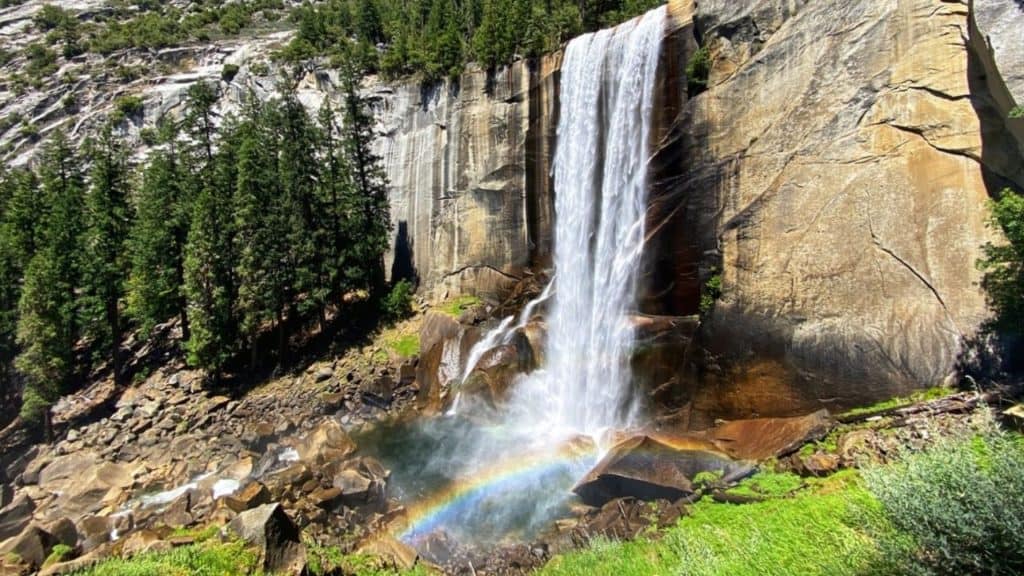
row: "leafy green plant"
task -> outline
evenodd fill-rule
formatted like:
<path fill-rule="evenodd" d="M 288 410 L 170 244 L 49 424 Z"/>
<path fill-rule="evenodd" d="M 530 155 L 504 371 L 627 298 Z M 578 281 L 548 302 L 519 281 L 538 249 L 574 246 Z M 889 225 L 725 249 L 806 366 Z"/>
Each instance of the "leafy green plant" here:
<path fill-rule="evenodd" d="M 1011 109 L 1008 115 L 1009 118 L 1014 119 L 1024 118 L 1024 106 L 1016 106 L 1012 109 Z"/>
<path fill-rule="evenodd" d="M 239 66 L 235 64 L 230 64 L 224 64 L 222 69 L 221 76 L 222 80 L 229 83 L 232 81 L 239 71 Z"/>
<path fill-rule="evenodd" d="M 1019 574 L 1024 572 L 1024 445 L 991 424 L 981 435 L 974 437 L 946 438 L 926 451 L 911 455 L 894 465 L 866 470 L 864 474 L 869 489 L 876 495 L 893 524 L 910 535 L 916 544 L 916 553 L 906 556 L 895 555 L 891 563 L 910 573 L 955 574 Z"/>
<path fill-rule="evenodd" d="M 1005 235 L 1006 243 L 987 243 L 983 248 L 984 257 L 978 262 L 978 266 L 983 273 L 982 285 L 986 292 L 989 303 L 995 313 L 990 327 L 996 331 L 1012 334 L 1020 334 L 1024 325 L 1024 197 L 1008 188 L 1002 191 L 998 199 L 991 203 L 992 214 L 989 225 L 1001 229 Z"/>
<path fill-rule="evenodd" d="M 392 286 L 391 290 L 383 299 L 381 303 L 381 312 L 388 319 L 394 321 L 400 320 L 411 316 L 413 312 L 412 303 L 412 297 L 414 289 L 412 283 L 407 280 L 401 280 Z"/>
<path fill-rule="evenodd" d="M 691 98 L 706 90 L 711 67 L 710 54 L 707 45 L 701 47 L 692 54 L 686 66 L 685 70 L 688 86 L 688 94 Z"/>
<path fill-rule="evenodd" d="M 115 100 L 114 107 L 114 111 L 111 116 L 112 120 L 116 123 L 128 118 L 134 118 L 139 116 L 142 112 L 144 108 L 144 103 L 141 97 L 137 95 L 127 95 L 119 97 Z"/>
<path fill-rule="evenodd" d="M 704 288 L 701 293 L 701 297 L 699 306 L 699 310 L 702 315 L 706 315 L 712 311 L 716 302 L 721 295 L 722 280 L 721 275 L 716 273 L 709 278 L 705 283 Z"/>

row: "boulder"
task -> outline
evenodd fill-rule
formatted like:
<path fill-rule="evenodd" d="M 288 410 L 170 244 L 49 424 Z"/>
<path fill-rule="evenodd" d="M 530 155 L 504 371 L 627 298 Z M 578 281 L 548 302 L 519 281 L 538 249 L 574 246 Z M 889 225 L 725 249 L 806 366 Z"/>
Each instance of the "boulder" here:
<path fill-rule="evenodd" d="M 283 509 L 279 503 L 271 503 L 241 513 L 228 524 L 228 529 L 249 544 L 258 548 L 263 569 L 270 572 L 297 576 L 304 573 L 306 568 L 306 550 L 302 543 L 300 530 Z"/>
<path fill-rule="evenodd" d="M 32 523 L 18 535 L 0 543 L 0 556 L 14 554 L 25 563 L 36 568 L 40 567 L 49 555 L 54 546 L 59 543 L 58 539 L 37 525 Z"/>
<path fill-rule="evenodd" d="M 65 516 L 55 521 L 49 523 L 44 526 L 44 530 L 55 538 L 58 543 L 74 548 L 78 545 L 79 535 L 75 524 Z"/>
<path fill-rule="evenodd" d="M 195 519 L 192 513 L 193 506 L 198 494 L 196 490 L 188 490 L 176 498 L 166 507 L 161 516 L 162 522 L 167 526 L 174 528 L 186 527 L 194 523 Z"/>
<path fill-rule="evenodd" d="M 14 498 L 12 502 L 0 510 L 0 542 L 18 534 L 28 525 L 36 508 L 34 501 L 25 494 L 21 493 Z"/>
<path fill-rule="evenodd" d="M 647 435 L 637 435 L 615 445 L 608 454 L 572 489 L 586 504 L 599 507 L 616 498 L 629 497 L 650 501 L 661 499 L 673 501 L 690 496 L 695 492 L 691 481 L 701 472 L 711 472 L 720 474 L 727 479 L 740 478 L 752 472 L 754 468 L 748 464 L 734 461 L 725 454 L 718 451 L 710 443 L 692 439 L 655 439 Z"/>
<path fill-rule="evenodd" d="M 296 444 L 295 448 L 301 460 L 313 464 L 320 464 L 331 461 L 342 460 L 357 450 L 356 446 L 337 420 L 328 418 L 322 421 Z"/>
<path fill-rule="evenodd" d="M 769 418 L 731 421 L 720 424 L 706 433 L 708 438 L 721 450 L 735 459 L 750 460 L 760 460 L 787 455 L 797 450 L 804 444 L 824 438 L 835 424 L 827 410 L 821 410 L 806 416 L 787 418 Z"/>
<path fill-rule="evenodd" d="M 355 507 L 368 503 L 372 494 L 373 480 L 366 474 L 358 470 L 352 469 L 346 469 L 338 473 L 333 480 L 333 487 L 340 489 L 341 491 L 343 502 L 347 505 Z"/>
<path fill-rule="evenodd" d="M 262 483 L 257 481 L 250 483 L 239 491 L 232 495 L 223 497 L 218 500 L 219 504 L 237 513 L 266 504 L 270 503 L 271 499 L 271 494 L 267 487 Z"/>

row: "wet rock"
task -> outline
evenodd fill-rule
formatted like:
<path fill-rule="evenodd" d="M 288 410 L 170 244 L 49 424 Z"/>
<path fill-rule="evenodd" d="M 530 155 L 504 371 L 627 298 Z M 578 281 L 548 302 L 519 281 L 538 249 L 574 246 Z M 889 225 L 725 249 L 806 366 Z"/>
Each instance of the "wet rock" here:
<path fill-rule="evenodd" d="M 366 503 L 370 500 L 371 488 L 373 484 L 373 480 L 359 471 L 352 469 L 342 471 L 335 476 L 333 480 L 333 487 L 340 489 L 342 493 L 343 502 L 347 505 L 355 507 Z"/>
<path fill-rule="evenodd" d="M 723 423 L 708 431 L 707 436 L 724 452 L 733 458 L 747 460 L 762 460 L 786 455 L 795 451 L 805 444 L 825 437 L 835 424 L 827 410 L 822 410 L 806 416 L 789 418 L 771 418 L 731 421 Z"/>
<path fill-rule="evenodd" d="M 240 514 L 228 524 L 228 529 L 250 544 L 259 549 L 263 569 L 269 572 L 280 573 L 297 576 L 304 573 L 306 568 L 306 553 L 299 529 L 278 503 L 264 505 Z"/>
<path fill-rule="evenodd" d="M 672 439 L 675 445 L 668 444 L 668 439 L 657 440 L 646 435 L 638 435 L 617 444 L 572 490 L 588 505 L 601 506 L 616 498 L 629 496 L 642 500 L 666 499 L 672 502 L 694 494 L 692 479 L 702 472 L 721 473 L 725 479 L 739 478 L 753 472 L 753 467 L 748 464 L 731 460 L 728 456 L 716 450 L 712 444 L 692 439 Z"/>
<path fill-rule="evenodd" d="M 20 533 L 31 521 L 32 515 L 36 508 L 35 502 L 25 494 L 21 493 L 15 497 L 13 501 L 1 510 L 0 508 L 0 541 L 8 539 Z"/>
<path fill-rule="evenodd" d="M 188 490 L 169 504 L 161 516 L 162 522 L 169 527 L 176 528 L 185 527 L 193 524 L 195 520 L 191 512 L 193 508 L 197 493 L 195 490 Z"/>
<path fill-rule="evenodd" d="M 308 498 L 310 502 L 319 507 L 327 509 L 331 509 L 339 502 L 343 492 L 341 488 L 335 487 L 324 488 L 318 486 L 309 493 Z"/>
<path fill-rule="evenodd" d="M 84 550 L 89 551 L 110 540 L 110 535 L 114 528 L 113 523 L 109 517 L 105 516 L 88 515 L 78 520 L 77 525 L 77 531 L 80 537 L 80 541 Z"/>
<path fill-rule="evenodd" d="M 0 543 L 0 556 L 14 554 L 25 563 L 35 568 L 41 566 L 48 556 L 55 545 L 59 543 L 58 539 L 35 524 L 30 524 L 19 535 Z"/>

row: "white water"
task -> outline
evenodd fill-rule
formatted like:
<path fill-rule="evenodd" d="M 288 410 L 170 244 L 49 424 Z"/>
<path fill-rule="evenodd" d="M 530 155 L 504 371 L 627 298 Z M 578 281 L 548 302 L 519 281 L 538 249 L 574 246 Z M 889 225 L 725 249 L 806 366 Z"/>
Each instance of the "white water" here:
<path fill-rule="evenodd" d="M 560 115 L 554 170 L 556 207 L 555 264 L 559 285 L 547 315 L 548 330 L 544 369 L 522 379 L 516 386 L 508 425 L 598 437 L 607 429 L 634 425 L 640 409 L 633 394 L 629 358 L 635 335 L 627 315 L 636 305 L 636 287 L 644 240 L 650 146 L 656 74 L 666 14 L 664 6 L 619 27 L 582 36 L 569 43 L 563 60 Z"/>

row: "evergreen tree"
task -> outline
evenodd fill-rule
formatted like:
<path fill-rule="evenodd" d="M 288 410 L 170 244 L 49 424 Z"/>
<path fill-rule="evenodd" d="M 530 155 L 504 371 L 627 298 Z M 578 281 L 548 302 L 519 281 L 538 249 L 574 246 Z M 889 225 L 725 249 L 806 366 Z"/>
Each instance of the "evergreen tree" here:
<path fill-rule="evenodd" d="M 317 188 L 319 159 L 315 156 L 318 138 L 316 126 L 292 90 L 284 89 L 277 104 L 277 122 L 266 128 L 280 135 L 280 149 L 277 167 L 281 193 L 275 204 L 280 212 L 280 226 L 287 235 L 288 251 L 288 266 L 291 271 L 290 285 L 286 287 L 286 303 L 298 296 L 302 296 L 296 309 L 302 317 L 323 308 L 328 291 L 322 280 L 325 255 L 323 242 L 324 228 L 322 209 L 318 199 Z"/>
<path fill-rule="evenodd" d="M 211 153 L 207 164 L 204 156 L 189 155 L 191 181 L 196 188 L 191 206 L 190 226 L 184 251 L 184 293 L 186 298 L 190 332 L 186 347 L 190 364 L 206 369 L 216 379 L 237 350 L 237 324 L 234 308 L 237 297 L 237 283 L 232 265 L 237 261 L 233 240 L 235 229 L 232 213 L 232 195 L 237 178 L 237 131 L 233 124 L 229 123 L 220 129 L 215 155 Z M 211 151 L 214 143 L 211 136 Z"/>
<path fill-rule="evenodd" d="M 350 67 L 344 75 L 345 111 L 343 136 L 348 166 L 352 173 L 353 186 L 347 201 L 349 236 L 357 240 L 352 245 L 352 266 L 346 272 L 355 284 L 368 288 L 375 297 L 381 295 L 385 282 L 383 256 L 389 244 L 390 220 L 387 193 L 388 181 L 380 158 L 372 149 L 374 139 L 373 118 L 365 100 L 359 92 L 357 71 Z"/>
<path fill-rule="evenodd" d="M 238 249 L 238 259 L 234 270 L 238 281 L 238 298 L 236 306 L 242 332 L 246 336 L 252 356 L 251 367 L 255 369 L 258 356 L 258 336 L 262 327 L 276 322 L 280 327 L 294 277 L 289 241 L 291 230 L 278 171 L 278 155 L 280 144 L 272 127 L 277 125 L 279 118 L 275 110 L 260 106 L 253 97 L 247 107 L 246 117 L 240 128 L 237 167 L 238 175 L 234 197 L 235 239 Z"/>
<path fill-rule="evenodd" d="M 320 285 L 326 288 L 325 302 L 340 296 L 347 287 L 344 283 L 344 271 L 347 265 L 345 249 L 350 243 L 349 238 L 346 234 L 346 220 L 347 216 L 344 200 L 352 197 L 350 176 L 338 127 L 335 110 L 329 101 L 325 101 L 318 114 L 319 132 L 318 151 L 323 167 L 318 184 L 318 195 L 323 214 L 321 230 L 316 242 L 321 247 L 320 264 Z"/>
<path fill-rule="evenodd" d="M 67 384 L 73 371 L 74 347 L 80 331 L 77 319 L 77 288 L 80 276 L 83 200 L 83 179 L 78 163 L 63 134 L 57 132 L 44 147 L 41 171 L 43 201 L 50 207 L 43 218 L 40 246 L 26 267 L 18 311 L 17 340 L 21 350 L 16 362 L 17 369 L 26 376 L 26 386 L 23 397 L 22 416 L 29 422 L 39 422 Z"/>
<path fill-rule="evenodd" d="M 132 263 L 128 286 L 128 312 L 136 320 L 143 335 L 148 335 L 156 325 L 178 315 L 181 321 L 184 342 L 189 339 L 187 308 L 183 292 L 184 276 L 184 247 L 187 236 L 189 220 L 189 207 L 183 198 L 184 176 L 177 155 L 176 134 L 171 126 L 165 125 L 161 131 L 162 149 L 153 152 L 143 172 L 142 182 L 137 194 L 136 207 L 137 216 L 129 242 Z"/>
<path fill-rule="evenodd" d="M 82 315 L 87 334 L 91 337 L 97 353 L 108 349 L 115 382 L 119 381 L 121 370 L 119 349 L 122 329 L 121 305 L 128 273 L 129 260 L 125 249 L 131 222 L 131 212 L 128 202 L 129 183 L 127 157 L 123 142 L 114 136 L 108 125 L 97 141 L 89 146 L 92 164 L 89 192 L 86 199 L 87 226 L 85 234 L 84 250 Z"/>

